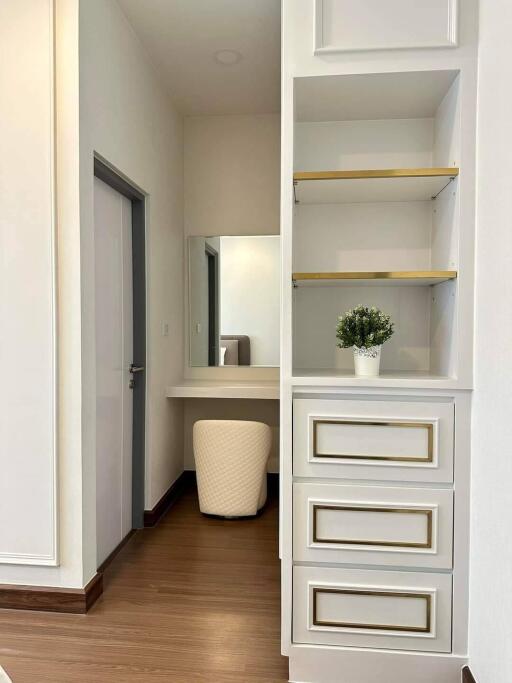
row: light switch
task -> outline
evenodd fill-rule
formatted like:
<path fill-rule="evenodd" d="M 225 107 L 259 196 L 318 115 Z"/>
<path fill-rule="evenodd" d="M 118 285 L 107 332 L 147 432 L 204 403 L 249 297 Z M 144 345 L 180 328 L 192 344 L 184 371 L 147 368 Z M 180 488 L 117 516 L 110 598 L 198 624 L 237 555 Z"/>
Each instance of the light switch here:
<path fill-rule="evenodd" d="M 162 336 L 165 337 L 169 336 L 169 323 L 164 321 L 163 323 L 162 321 Z"/>
<path fill-rule="evenodd" d="M 201 333 L 201 323 L 196 323 L 196 333 L 199 334 Z"/>

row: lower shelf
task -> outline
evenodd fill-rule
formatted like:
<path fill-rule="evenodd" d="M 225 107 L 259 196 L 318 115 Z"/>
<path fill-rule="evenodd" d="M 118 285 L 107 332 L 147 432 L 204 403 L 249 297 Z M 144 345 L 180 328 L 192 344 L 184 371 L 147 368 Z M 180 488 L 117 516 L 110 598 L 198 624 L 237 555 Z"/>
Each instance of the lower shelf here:
<path fill-rule="evenodd" d="M 378 377 L 356 377 L 353 371 L 332 369 L 297 369 L 293 371 L 292 381 L 293 387 L 384 387 L 425 388 L 452 389 L 459 388 L 463 389 L 470 388 L 469 386 L 461 386 L 457 378 L 445 375 L 438 375 L 427 372 L 416 372 L 382 371 Z"/>

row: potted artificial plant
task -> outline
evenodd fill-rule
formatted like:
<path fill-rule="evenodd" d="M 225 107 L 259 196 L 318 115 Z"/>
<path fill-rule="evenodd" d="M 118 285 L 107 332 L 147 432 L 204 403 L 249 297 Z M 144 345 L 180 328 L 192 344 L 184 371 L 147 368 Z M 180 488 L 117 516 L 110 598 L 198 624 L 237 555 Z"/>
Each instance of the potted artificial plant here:
<path fill-rule="evenodd" d="M 359 305 L 338 318 L 336 334 L 338 340 L 337 347 L 342 348 L 353 348 L 355 369 L 356 376 L 379 376 L 380 361 L 382 344 L 389 340 L 394 331 L 394 325 L 391 321 L 390 317 L 375 307 L 370 308 Z"/>

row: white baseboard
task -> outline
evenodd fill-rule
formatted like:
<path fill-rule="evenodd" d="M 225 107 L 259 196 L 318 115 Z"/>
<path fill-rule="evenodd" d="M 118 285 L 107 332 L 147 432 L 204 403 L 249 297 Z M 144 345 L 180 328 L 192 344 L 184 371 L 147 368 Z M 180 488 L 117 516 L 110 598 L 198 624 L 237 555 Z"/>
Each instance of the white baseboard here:
<path fill-rule="evenodd" d="M 382 650 L 340 648 L 303 645 L 292 645 L 289 654 L 290 683 L 372 683 L 376 681 L 383 683 L 461 683 L 461 668 L 467 663 L 467 659 L 459 656 L 427 653 L 386 651 Z"/>

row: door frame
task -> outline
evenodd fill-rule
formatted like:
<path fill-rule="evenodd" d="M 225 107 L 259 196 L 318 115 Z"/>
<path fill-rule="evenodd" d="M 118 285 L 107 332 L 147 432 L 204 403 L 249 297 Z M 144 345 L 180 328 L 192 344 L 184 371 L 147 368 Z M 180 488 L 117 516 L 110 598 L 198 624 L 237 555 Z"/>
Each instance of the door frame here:
<path fill-rule="evenodd" d="M 208 260 L 207 276 L 208 286 L 208 367 L 215 367 L 219 365 L 220 345 L 220 334 L 219 330 L 220 326 L 219 315 L 220 294 L 219 287 L 219 252 L 206 242 L 205 247 L 205 253 Z M 210 270 L 211 264 L 213 264 L 212 270 Z"/>
<path fill-rule="evenodd" d="M 99 156 L 94 154 L 94 176 L 130 200 L 132 205 L 132 253 L 133 307 L 133 364 L 147 368 L 146 347 L 146 195 Z M 145 455 L 146 371 L 134 373 L 133 402 L 132 461 L 132 529 L 144 528 L 145 487 Z"/>

